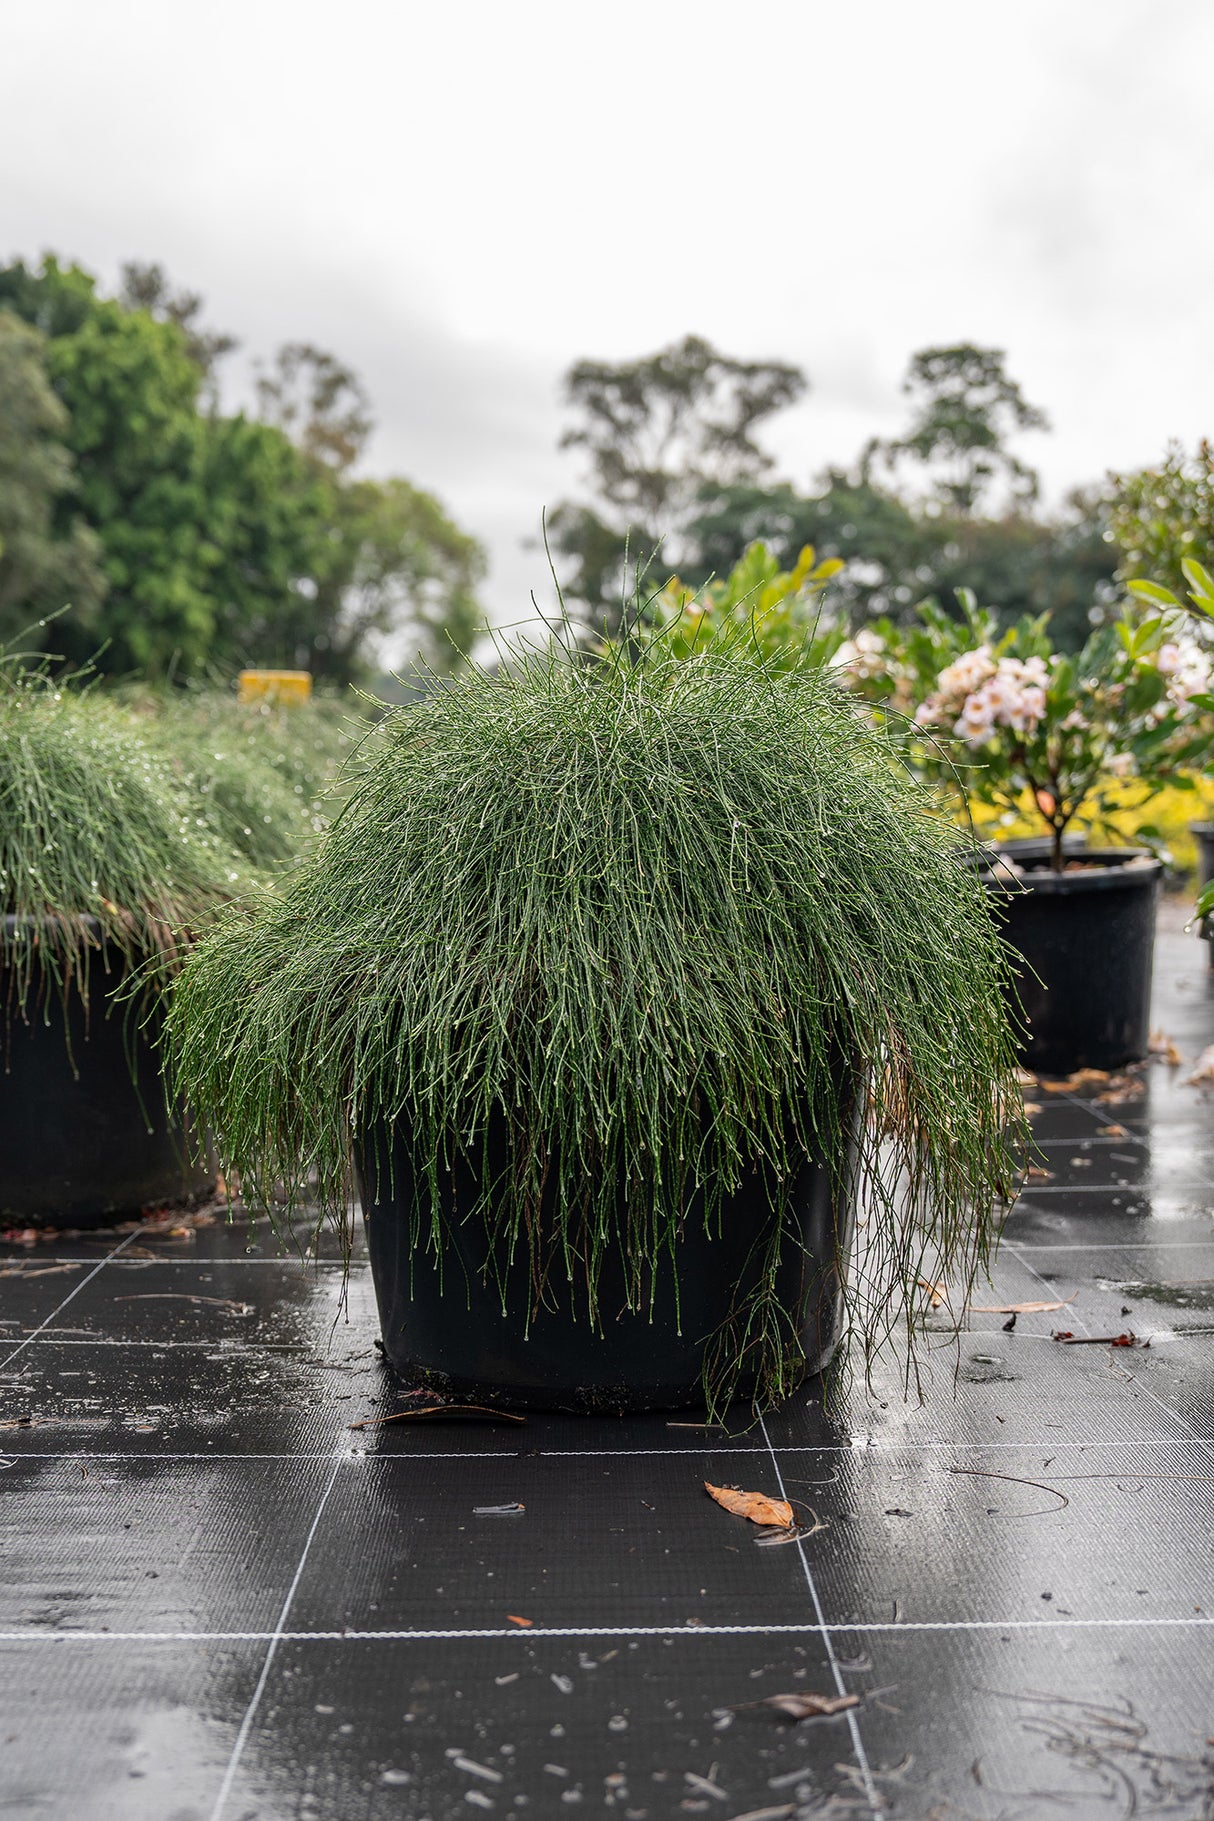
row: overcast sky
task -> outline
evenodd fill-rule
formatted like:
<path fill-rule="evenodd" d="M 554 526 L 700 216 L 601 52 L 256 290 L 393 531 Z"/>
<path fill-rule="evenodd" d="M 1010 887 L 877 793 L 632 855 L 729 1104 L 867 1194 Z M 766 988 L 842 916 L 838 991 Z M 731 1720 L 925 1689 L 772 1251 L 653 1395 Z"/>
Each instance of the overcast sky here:
<path fill-rule="evenodd" d="M 114 282 L 123 259 L 161 260 L 176 282 L 205 294 L 210 322 L 241 335 L 247 358 L 299 338 L 330 347 L 363 373 L 379 420 L 367 467 L 428 486 L 491 550 L 490 608 L 499 622 L 518 619 L 547 579 L 534 539 L 541 509 L 577 488 L 576 460 L 558 453 L 560 375 L 576 357 L 628 358 L 695 331 L 737 356 L 791 359 L 809 372 L 811 392 L 768 433 L 784 473 L 799 483 L 904 422 L 899 380 L 914 348 L 964 338 L 1004 347 L 1029 399 L 1049 410 L 1055 430 L 1022 441 L 1056 499 L 1070 485 L 1158 458 L 1168 440 L 1214 433 L 1210 338 L 1214 21 L 1212 0 L 865 0 L 727 0 L 470 0 L 238 0 L 0 0 L 0 255 L 58 250 Z"/>

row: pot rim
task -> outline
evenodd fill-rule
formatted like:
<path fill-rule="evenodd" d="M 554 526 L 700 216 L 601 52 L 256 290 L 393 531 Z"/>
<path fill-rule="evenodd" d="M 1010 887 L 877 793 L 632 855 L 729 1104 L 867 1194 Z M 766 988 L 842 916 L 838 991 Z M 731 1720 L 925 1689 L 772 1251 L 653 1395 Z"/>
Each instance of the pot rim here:
<path fill-rule="evenodd" d="M 1010 878 L 984 868 L 983 877 L 988 890 L 1012 899 L 1026 894 L 1061 896 L 1097 892 L 1142 890 L 1155 887 L 1163 873 L 1163 862 L 1143 847 L 1091 848 L 1085 850 L 1086 859 L 1100 863 L 1061 873 L 1045 870 L 1022 871 Z"/>

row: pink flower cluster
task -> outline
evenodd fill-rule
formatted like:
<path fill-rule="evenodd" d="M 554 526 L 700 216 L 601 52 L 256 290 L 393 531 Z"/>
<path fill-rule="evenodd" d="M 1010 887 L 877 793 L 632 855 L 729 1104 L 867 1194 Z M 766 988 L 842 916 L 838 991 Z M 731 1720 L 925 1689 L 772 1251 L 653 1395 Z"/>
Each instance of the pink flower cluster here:
<path fill-rule="evenodd" d="M 1156 666 L 1166 681 L 1167 696 L 1181 710 L 1187 707 L 1193 696 L 1210 691 L 1214 670 L 1209 651 L 1193 640 L 1163 644 L 1156 656 Z"/>
<path fill-rule="evenodd" d="M 1006 728 L 1023 737 L 1033 734 L 1046 712 L 1046 694 L 1049 678 L 1046 662 L 1042 657 L 995 659 L 987 645 L 963 654 L 938 674 L 935 690 L 919 708 L 915 720 L 921 725 L 938 725 L 953 720 L 953 732 L 975 748 L 989 740 L 996 728 Z"/>

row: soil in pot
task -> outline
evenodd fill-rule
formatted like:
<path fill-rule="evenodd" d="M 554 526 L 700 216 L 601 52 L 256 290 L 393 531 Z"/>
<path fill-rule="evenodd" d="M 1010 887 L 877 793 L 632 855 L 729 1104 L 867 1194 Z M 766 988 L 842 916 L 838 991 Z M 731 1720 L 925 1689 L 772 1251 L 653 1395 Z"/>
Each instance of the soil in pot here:
<path fill-rule="evenodd" d="M 166 1111 L 154 1035 L 124 1003 L 115 1003 L 126 973 L 116 956 L 107 974 L 100 954 L 92 955 L 88 1009 L 74 987 L 64 996 L 53 980 L 31 990 L 24 1012 L 17 1004 L 13 972 L 0 961 L 0 1041 L 4 1048 L 0 1085 L 0 1226 L 88 1227 L 112 1223 L 150 1206 L 176 1202 L 214 1191 L 215 1164 L 194 1162 L 185 1124 Z"/>
<path fill-rule="evenodd" d="M 431 1251 L 411 1246 L 415 1207 L 428 1191 L 418 1183 L 407 1145 L 384 1130 L 359 1147 L 358 1165 L 369 1250 L 387 1358 L 402 1377 L 466 1402 L 608 1413 L 703 1406 L 705 1351 L 761 1272 L 755 1242 L 770 1229 L 772 1186 L 758 1167 L 748 1172 L 734 1193 L 722 1199 L 711 1237 L 705 1230 L 702 1192 L 690 1196 L 677 1247 L 677 1303 L 674 1272 L 665 1258 L 657 1271 L 652 1310 L 628 1311 L 622 1264 L 614 1255 L 604 1265 L 599 1294 L 601 1332 L 592 1328 L 575 1285 L 557 1281 L 538 1310 L 524 1247 L 511 1262 L 500 1251 L 489 1274 L 485 1273 L 486 1227 L 479 1219 L 460 1224 L 458 1209 L 473 1206 L 480 1193 L 478 1171 L 462 1160 L 452 1174 L 445 1211 L 449 1239 L 440 1265 Z M 807 1374 L 820 1371 L 828 1364 L 843 1327 L 841 1277 L 852 1227 L 852 1210 L 837 1207 L 829 1170 L 807 1156 L 795 1178 L 774 1289 L 805 1354 Z M 500 1145 L 490 1155 L 491 1171 L 505 1161 Z M 737 1386 L 744 1397 L 755 1388 L 753 1378 Z"/>
<path fill-rule="evenodd" d="M 1047 859 L 1015 854 L 1015 874 L 995 868 L 987 874 L 1006 940 L 1022 959 L 1018 988 L 1028 1029 L 1020 1051 L 1025 1066 L 1041 1074 L 1065 1075 L 1082 1066 L 1113 1070 L 1148 1054 L 1153 948 L 1161 863 L 1139 849 L 1088 849 L 1068 855 L 1062 873 L 1051 871 Z"/>

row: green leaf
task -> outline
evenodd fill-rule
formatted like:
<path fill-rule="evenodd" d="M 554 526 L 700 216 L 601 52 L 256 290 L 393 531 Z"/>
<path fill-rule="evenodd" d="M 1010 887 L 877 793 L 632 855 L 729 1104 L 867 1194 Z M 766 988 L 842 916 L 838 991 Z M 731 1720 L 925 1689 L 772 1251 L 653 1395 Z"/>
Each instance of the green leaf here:
<path fill-rule="evenodd" d="M 1214 599 L 1214 579 L 1201 563 L 1185 557 L 1181 563 L 1182 570 L 1193 593 L 1206 599 Z"/>
<path fill-rule="evenodd" d="M 1160 585 L 1146 580 L 1133 580 L 1128 583 L 1129 591 L 1139 599 L 1159 605 L 1178 607 L 1182 604 L 1171 591 Z"/>

